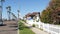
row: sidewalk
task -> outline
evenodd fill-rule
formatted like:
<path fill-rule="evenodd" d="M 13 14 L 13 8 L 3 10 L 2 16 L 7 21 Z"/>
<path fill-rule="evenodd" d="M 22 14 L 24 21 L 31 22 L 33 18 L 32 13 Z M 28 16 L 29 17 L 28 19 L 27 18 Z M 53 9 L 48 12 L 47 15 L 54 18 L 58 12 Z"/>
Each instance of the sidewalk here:
<path fill-rule="evenodd" d="M 36 34 L 50 34 L 48 33 L 43 31 L 37 28 L 32 27 L 29 25 L 25 23 L 24 23 L 26 26 L 30 27 L 31 30 Z"/>
<path fill-rule="evenodd" d="M 43 31 L 37 28 L 32 27 L 31 29 L 34 33 L 35 31 L 35 34 L 50 34 L 48 33 Z"/>

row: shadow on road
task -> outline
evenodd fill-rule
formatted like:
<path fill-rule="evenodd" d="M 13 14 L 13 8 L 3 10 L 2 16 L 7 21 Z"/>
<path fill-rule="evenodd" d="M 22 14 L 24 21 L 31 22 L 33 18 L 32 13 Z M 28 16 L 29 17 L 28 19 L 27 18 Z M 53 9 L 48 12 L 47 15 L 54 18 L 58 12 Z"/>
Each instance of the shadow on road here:
<path fill-rule="evenodd" d="M 14 29 L 10 30 L 1 30 L 0 32 L 11 31 L 16 31 L 18 29 Z"/>
<path fill-rule="evenodd" d="M 3 26 L 7 26 L 7 24 L 4 24 L 0 25 L 0 27 Z"/>

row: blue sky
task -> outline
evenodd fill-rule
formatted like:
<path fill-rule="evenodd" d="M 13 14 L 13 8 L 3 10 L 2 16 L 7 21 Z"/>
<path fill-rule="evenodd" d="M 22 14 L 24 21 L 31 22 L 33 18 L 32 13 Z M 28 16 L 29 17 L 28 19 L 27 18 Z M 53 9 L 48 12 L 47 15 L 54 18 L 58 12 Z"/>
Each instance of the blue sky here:
<path fill-rule="evenodd" d="M 40 12 L 44 10 L 48 5 L 50 0 L 20 0 L 20 9 L 22 16 L 23 16 L 28 13 L 31 12 L 29 13 L 34 12 Z"/>
<path fill-rule="evenodd" d="M 17 10 L 20 10 L 21 16 L 23 16 L 30 12 L 32 13 L 33 12 L 41 12 L 47 7 L 50 0 L 5 0 L 5 2 L 3 4 L 3 18 L 7 18 L 7 12 L 6 7 L 10 5 L 12 10 L 10 11 L 13 12 L 17 17 Z"/>
<path fill-rule="evenodd" d="M 11 12 L 13 12 L 17 17 L 17 10 L 20 10 L 20 0 L 5 0 L 5 2 L 3 4 L 3 18 L 8 18 L 7 13 L 7 9 L 6 8 L 7 6 L 11 6 Z"/>

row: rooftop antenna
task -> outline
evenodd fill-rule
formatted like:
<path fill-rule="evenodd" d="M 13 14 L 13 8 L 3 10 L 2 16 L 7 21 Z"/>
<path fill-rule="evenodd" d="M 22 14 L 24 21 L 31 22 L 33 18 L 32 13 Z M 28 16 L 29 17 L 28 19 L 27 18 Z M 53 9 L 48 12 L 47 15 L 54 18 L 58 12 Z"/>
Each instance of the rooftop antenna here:
<path fill-rule="evenodd" d="M 0 25 L 3 25 L 2 15 L 3 7 L 3 2 L 5 2 L 5 0 L 0 0 Z"/>

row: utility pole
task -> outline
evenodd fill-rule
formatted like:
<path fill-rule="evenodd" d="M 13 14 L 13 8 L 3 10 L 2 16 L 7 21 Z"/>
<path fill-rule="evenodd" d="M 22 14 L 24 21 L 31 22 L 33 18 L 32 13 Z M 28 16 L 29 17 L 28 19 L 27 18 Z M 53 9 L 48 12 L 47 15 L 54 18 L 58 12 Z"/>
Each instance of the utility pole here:
<path fill-rule="evenodd" d="M 17 9 L 18 13 L 18 20 L 20 16 L 19 14 L 21 12 L 18 10 Z"/>
<path fill-rule="evenodd" d="M 6 7 L 8 15 L 8 20 L 12 19 L 11 18 L 10 14 L 11 8 L 11 6 L 7 6 L 9 7 Z"/>
<path fill-rule="evenodd" d="M 3 2 L 6 0 L 0 0 L 0 25 L 3 25 L 2 15 L 3 7 Z"/>

